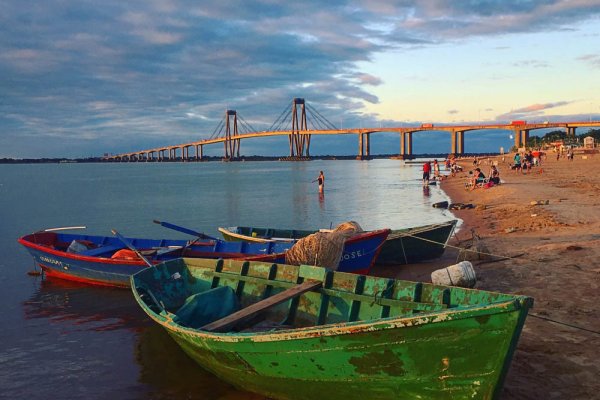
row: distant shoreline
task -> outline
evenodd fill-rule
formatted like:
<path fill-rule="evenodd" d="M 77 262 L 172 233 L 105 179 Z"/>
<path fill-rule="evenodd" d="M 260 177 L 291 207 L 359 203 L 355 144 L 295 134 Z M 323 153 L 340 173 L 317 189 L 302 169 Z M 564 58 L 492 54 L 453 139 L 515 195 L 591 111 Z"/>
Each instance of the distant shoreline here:
<path fill-rule="evenodd" d="M 218 162 L 272 161 L 300 161 L 323 160 L 358 160 L 357 155 L 341 155 L 337 156 L 331 155 L 319 155 L 297 159 L 287 156 L 245 156 L 229 160 L 218 156 L 203 157 L 203 159 L 198 161 L 194 159 L 184 161 L 180 159 L 176 160 L 150 161 L 109 161 L 105 160 L 101 157 L 79 158 L 54 158 L 22 159 L 4 158 L 0 159 L 0 164 L 50 164 L 54 163 L 58 164 L 79 163 L 107 163 L 111 164 L 116 163 L 185 163 Z M 446 153 L 438 153 L 436 154 L 414 154 L 409 157 L 403 158 L 407 160 L 419 158 L 444 159 L 449 155 Z M 385 155 L 373 155 L 363 158 L 363 160 L 380 159 L 404 159 L 396 154 L 387 154 Z M 498 153 L 470 153 L 459 156 L 463 158 L 467 157 L 485 157 L 498 155 Z"/>

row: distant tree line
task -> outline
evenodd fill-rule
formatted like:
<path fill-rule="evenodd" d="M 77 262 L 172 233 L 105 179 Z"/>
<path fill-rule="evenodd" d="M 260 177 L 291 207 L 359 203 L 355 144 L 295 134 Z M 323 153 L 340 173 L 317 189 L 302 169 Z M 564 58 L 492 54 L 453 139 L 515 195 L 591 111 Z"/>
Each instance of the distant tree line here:
<path fill-rule="evenodd" d="M 530 136 L 526 142 L 527 147 L 536 148 L 555 142 L 561 141 L 565 144 L 582 144 L 584 138 L 590 136 L 594 138 L 596 142 L 600 142 L 600 129 L 593 129 L 583 134 L 572 136 L 567 136 L 566 131 L 561 130 L 557 130 L 546 133 L 543 137 L 534 136 Z"/>

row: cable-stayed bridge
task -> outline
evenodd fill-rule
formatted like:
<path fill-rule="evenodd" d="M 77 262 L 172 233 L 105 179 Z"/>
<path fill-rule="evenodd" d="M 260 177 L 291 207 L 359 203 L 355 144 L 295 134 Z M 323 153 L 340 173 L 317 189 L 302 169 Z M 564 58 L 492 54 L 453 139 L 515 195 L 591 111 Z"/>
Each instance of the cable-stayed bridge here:
<path fill-rule="evenodd" d="M 513 132 L 516 147 L 524 147 L 532 130 L 554 128 L 565 129 L 567 136 L 575 137 L 577 127 L 600 127 L 600 121 L 558 122 L 528 123 L 524 121 L 513 121 L 506 123 L 463 125 L 443 125 L 423 124 L 416 126 L 363 128 L 338 128 L 302 98 L 294 98 L 278 117 L 267 131 L 257 131 L 234 110 L 226 110 L 225 115 L 209 138 L 182 144 L 171 145 L 107 156 L 102 159 L 109 161 L 202 161 L 204 146 L 221 144 L 224 146 L 223 159 L 230 160 L 240 159 L 241 140 L 275 136 L 287 136 L 289 144 L 289 159 L 305 159 L 310 157 L 310 143 L 313 135 L 358 135 L 358 146 L 357 159 L 368 159 L 370 155 L 370 135 L 382 132 L 396 132 L 400 135 L 399 157 L 411 158 L 413 154 L 413 134 L 424 132 L 443 131 L 450 133 L 450 154 L 460 155 L 465 153 L 465 133 L 484 130 L 507 130 Z"/>

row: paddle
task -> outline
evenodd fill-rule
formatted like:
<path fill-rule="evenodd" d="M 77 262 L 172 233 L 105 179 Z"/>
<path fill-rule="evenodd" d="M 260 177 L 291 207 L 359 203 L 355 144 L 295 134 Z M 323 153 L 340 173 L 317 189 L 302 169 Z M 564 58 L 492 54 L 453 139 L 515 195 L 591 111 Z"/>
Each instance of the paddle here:
<path fill-rule="evenodd" d="M 154 267 L 154 265 L 137 250 L 129 241 L 115 230 L 114 229 L 110 231 L 117 237 L 117 238 L 131 250 L 142 260 L 150 267 Z"/>
<path fill-rule="evenodd" d="M 71 226 L 69 227 L 61 227 L 44 229 L 43 231 L 46 232 L 50 232 L 63 230 L 80 229 L 84 229 L 87 227 L 85 226 Z"/>
<path fill-rule="evenodd" d="M 167 228 L 184 233 L 194 236 L 195 236 L 200 239 L 218 240 L 217 238 L 210 236 L 200 232 L 195 231 L 191 229 L 179 226 L 171 223 L 165 222 L 163 221 L 153 220 L 153 222 Z"/>

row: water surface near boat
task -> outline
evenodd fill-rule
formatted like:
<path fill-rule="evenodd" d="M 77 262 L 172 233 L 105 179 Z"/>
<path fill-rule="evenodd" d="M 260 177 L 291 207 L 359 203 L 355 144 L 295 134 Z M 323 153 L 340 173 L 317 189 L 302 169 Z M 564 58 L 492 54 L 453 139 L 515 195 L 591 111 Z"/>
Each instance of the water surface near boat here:
<path fill-rule="evenodd" d="M 449 211 L 432 208 L 431 204 L 447 199 L 439 187 L 430 187 L 425 193 L 419 180 L 420 168 L 403 166 L 401 160 L 372 160 L 365 161 L 255 162 L 233 163 L 153 163 L 0 165 L 0 206 L 2 218 L 0 240 L 4 253 L 0 263 L 0 278 L 4 284 L 0 296 L 3 306 L 3 321 L 0 338 L 3 344 L 0 367 L 0 385 L 6 398 L 83 398 L 87 399 L 128 398 L 253 399 L 252 395 L 237 390 L 206 373 L 187 358 L 166 334 L 151 325 L 127 291 L 63 285 L 26 275 L 33 267 L 32 258 L 17 241 L 18 237 L 40 229 L 63 226 L 86 225 L 88 233 L 110 235 L 111 228 L 131 237 L 189 237 L 153 224 L 153 219 L 172 222 L 217 236 L 216 226 L 285 226 L 301 228 L 327 227 L 349 220 L 356 220 L 365 230 L 385 227 L 399 228 L 445 221 L 453 218 Z M 326 176 L 325 194 L 321 197 L 313 180 L 322 169 Z M 169 372 L 180 366 L 182 376 Z"/>

